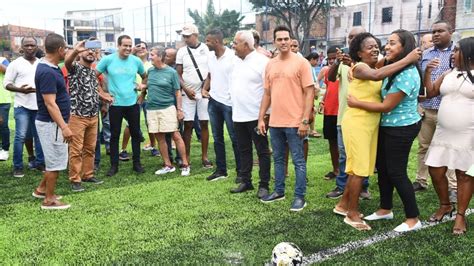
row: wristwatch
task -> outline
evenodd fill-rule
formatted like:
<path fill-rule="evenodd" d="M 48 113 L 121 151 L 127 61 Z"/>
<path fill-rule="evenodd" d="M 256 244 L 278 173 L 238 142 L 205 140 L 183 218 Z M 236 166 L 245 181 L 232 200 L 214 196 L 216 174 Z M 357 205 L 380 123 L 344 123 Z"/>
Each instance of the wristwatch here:
<path fill-rule="evenodd" d="M 309 121 L 307 119 L 303 119 L 302 122 L 303 125 L 309 125 Z"/>

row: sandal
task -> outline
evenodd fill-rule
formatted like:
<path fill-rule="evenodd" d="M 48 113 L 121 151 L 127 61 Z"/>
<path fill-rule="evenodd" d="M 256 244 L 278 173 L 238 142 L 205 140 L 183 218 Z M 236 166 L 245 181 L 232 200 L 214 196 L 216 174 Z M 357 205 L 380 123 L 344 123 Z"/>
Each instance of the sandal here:
<path fill-rule="evenodd" d="M 467 228 L 468 226 L 467 222 L 465 218 L 465 215 L 458 212 L 456 215 L 458 215 L 462 217 L 463 217 L 464 221 L 465 227 L 464 229 L 454 227 L 453 230 L 453 235 L 457 236 L 461 236 L 465 234 L 467 232 Z"/>
<path fill-rule="evenodd" d="M 347 211 L 343 210 L 337 208 L 337 206 L 333 208 L 333 213 L 346 217 L 347 215 Z M 359 216 L 361 218 L 363 218 L 364 216 L 361 212 Z"/>
<path fill-rule="evenodd" d="M 362 220 L 362 222 L 357 222 L 353 221 L 347 217 L 345 217 L 344 220 L 345 223 L 356 229 L 360 231 L 367 231 L 371 230 L 371 228 L 366 222 Z"/>
<path fill-rule="evenodd" d="M 322 137 L 322 133 L 321 135 L 320 133 L 316 131 L 312 131 L 309 135 L 309 137 L 315 138 L 319 138 Z"/>
<path fill-rule="evenodd" d="M 338 176 L 333 172 L 328 172 L 324 177 L 325 180 L 331 180 L 336 178 Z"/>
<path fill-rule="evenodd" d="M 209 160 L 203 160 L 202 163 L 203 168 L 209 169 L 213 168 L 213 163 Z"/>
<path fill-rule="evenodd" d="M 450 206 L 451 208 L 452 209 L 448 211 L 443 213 L 441 217 L 436 217 L 437 212 L 436 212 L 432 215 L 430 217 L 428 221 L 428 222 L 432 223 L 436 223 L 441 222 L 444 218 L 445 216 L 449 214 L 449 217 L 452 217 L 454 212 L 455 212 L 455 207 L 451 204 L 441 204 L 441 206 Z"/>

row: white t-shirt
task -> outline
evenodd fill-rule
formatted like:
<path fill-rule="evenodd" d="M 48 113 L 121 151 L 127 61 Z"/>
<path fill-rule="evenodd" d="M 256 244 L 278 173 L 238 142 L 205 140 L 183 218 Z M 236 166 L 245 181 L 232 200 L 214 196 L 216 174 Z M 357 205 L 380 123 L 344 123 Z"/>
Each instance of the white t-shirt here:
<path fill-rule="evenodd" d="M 9 64 L 6 71 L 4 79 L 4 88 L 8 84 L 12 84 L 17 87 L 27 84 L 34 88 L 35 88 L 35 84 L 34 80 L 37 66 L 40 60 L 37 58 L 33 64 L 24 58 L 20 57 L 15 60 Z M 14 100 L 14 107 L 22 107 L 26 108 L 30 110 L 38 110 L 37 104 L 36 93 L 31 93 L 27 94 L 21 93 L 15 93 Z"/>
<path fill-rule="evenodd" d="M 253 51 L 244 58 L 246 59 L 237 61 L 232 71 L 231 78 L 230 87 L 233 111 L 233 115 L 232 118 L 234 122 L 246 122 L 258 120 L 259 111 L 264 91 L 264 79 L 266 66 L 269 61 L 269 58 L 255 51 Z"/>
<path fill-rule="evenodd" d="M 231 96 L 229 88 L 230 84 L 230 77 L 235 61 L 240 60 L 235 54 L 235 52 L 225 46 L 225 52 L 218 60 L 214 51 L 210 51 L 208 61 L 209 71 L 211 75 L 210 90 L 210 96 L 218 102 L 228 106 L 232 106 Z"/>
<path fill-rule="evenodd" d="M 182 77 L 184 81 L 186 87 L 194 89 L 195 92 L 201 94 L 201 87 L 202 83 L 199 77 L 189 54 L 186 46 L 179 49 L 177 53 L 176 60 L 176 65 L 183 65 L 183 72 Z M 191 51 L 198 66 L 203 79 L 206 79 L 209 71 L 208 68 L 208 57 L 209 51 L 208 46 L 202 43 L 199 43 L 198 47 L 194 48 L 189 47 Z"/>

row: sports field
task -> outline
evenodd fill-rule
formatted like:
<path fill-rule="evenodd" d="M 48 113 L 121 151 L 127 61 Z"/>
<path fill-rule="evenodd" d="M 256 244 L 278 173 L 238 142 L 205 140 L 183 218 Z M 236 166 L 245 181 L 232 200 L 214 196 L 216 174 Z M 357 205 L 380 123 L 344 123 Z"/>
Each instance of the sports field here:
<path fill-rule="evenodd" d="M 86 191 L 77 193 L 71 191 L 66 172 L 62 173 L 58 183 L 57 194 L 64 195 L 64 201 L 73 205 L 70 209 L 63 211 L 40 211 L 40 201 L 30 195 L 42 176 L 37 172 L 28 169 L 24 178 L 14 179 L 11 174 L 11 160 L 0 163 L 0 265 L 25 264 L 59 265 L 64 264 L 211 264 L 215 265 L 230 264 L 261 265 L 269 262 L 273 248 L 278 242 L 287 241 L 296 243 L 306 256 L 340 246 L 352 241 L 362 240 L 389 231 L 402 222 L 404 218 L 401 202 L 395 193 L 395 220 L 371 222 L 373 230 L 369 232 L 358 232 L 344 223 L 341 217 L 334 215 L 331 211 L 336 202 L 323 196 L 334 187 L 334 181 L 325 181 L 322 176 L 330 170 L 330 159 L 326 141 L 322 139 L 311 139 L 308 166 L 307 206 L 302 212 L 294 213 L 289 211 L 294 189 L 294 171 L 290 166 L 290 177 L 287 181 L 286 200 L 269 204 L 261 204 L 256 197 L 256 191 L 235 195 L 228 192 L 234 186 L 235 166 L 233 158 L 229 157 L 229 179 L 212 182 L 204 181 L 211 171 L 200 168 L 200 144 L 194 140 L 192 152 L 192 168 L 190 177 L 180 177 L 179 171 L 165 176 L 156 176 L 152 173 L 161 165 L 161 159 L 150 156 L 149 152 L 143 152 L 142 161 L 147 173 L 137 176 L 131 170 L 132 162 L 121 162 L 119 174 L 111 178 L 104 177 L 108 167 L 108 159 L 105 155 L 97 177 L 105 181 L 103 185 L 84 184 Z M 336 255 L 326 260 L 322 264 L 474 264 L 474 214 L 467 218 L 470 226 L 465 236 L 455 237 L 451 235 L 452 221 Z M 428 191 L 416 194 L 423 221 L 437 208 L 437 198 L 431 185 Z M 375 175 L 371 180 L 370 190 L 374 199 L 361 202 L 361 209 L 365 215 L 375 211 L 378 205 L 378 190 Z M 416 166 L 416 143 L 412 150 L 409 168 L 410 177 L 414 177 Z M 255 187 L 258 181 L 256 167 L 253 173 Z M 231 144 L 227 141 L 227 155 L 231 156 Z M 318 115 L 317 120 L 320 131 L 322 117 Z M 212 145 L 209 153 L 214 161 Z"/>

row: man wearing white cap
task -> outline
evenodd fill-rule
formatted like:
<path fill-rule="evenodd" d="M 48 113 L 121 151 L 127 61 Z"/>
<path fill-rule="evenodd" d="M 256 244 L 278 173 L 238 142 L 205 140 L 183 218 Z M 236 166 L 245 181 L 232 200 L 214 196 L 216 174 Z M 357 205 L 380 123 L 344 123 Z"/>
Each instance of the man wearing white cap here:
<path fill-rule="evenodd" d="M 196 112 L 201 126 L 202 164 L 204 168 L 212 168 L 212 164 L 208 158 L 208 149 L 209 137 L 208 122 L 209 118 L 208 111 L 208 98 L 203 98 L 201 91 L 204 81 L 208 74 L 208 65 L 207 63 L 209 50 L 207 46 L 199 42 L 198 37 L 199 32 L 196 26 L 191 24 L 184 26 L 181 33 L 186 45 L 178 50 L 176 58 L 176 69 L 180 78 L 184 85 L 182 103 L 184 115 L 184 140 L 186 148 L 186 154 L 190 163 L 190 146 L 193 124 Z"/>

